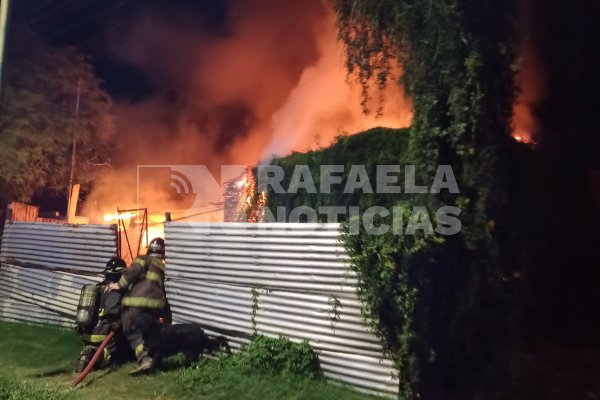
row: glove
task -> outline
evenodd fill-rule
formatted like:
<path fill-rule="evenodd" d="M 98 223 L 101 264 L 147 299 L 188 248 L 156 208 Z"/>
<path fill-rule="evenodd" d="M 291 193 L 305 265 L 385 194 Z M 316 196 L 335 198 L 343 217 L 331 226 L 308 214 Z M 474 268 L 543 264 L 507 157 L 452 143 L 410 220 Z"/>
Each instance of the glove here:
<path fill-rule="evenodd" d="M 111 331 L 120 331 L 122 329 L 122 325 L 121 321 L 114 321 L 116 322 L 112 322 L 110 328 Z"/>

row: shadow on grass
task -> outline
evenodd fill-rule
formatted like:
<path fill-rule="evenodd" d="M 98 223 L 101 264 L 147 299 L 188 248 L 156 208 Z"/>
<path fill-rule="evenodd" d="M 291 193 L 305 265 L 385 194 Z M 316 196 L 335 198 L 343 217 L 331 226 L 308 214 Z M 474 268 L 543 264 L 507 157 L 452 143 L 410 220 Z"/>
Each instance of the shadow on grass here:
<path fill-rule="evenodd" d="M 94 371 L 87 376 L 85 380 L 80 383 L 77 387 L 77 389 L 82 389 L 93 385 L 100 380 L 109 374 L 116 372 L 120 368 L 117 366 L 111 366 L 100 370 Z"/>
<path fill-rule="evenodd" d="M 73 367 L 72 363 L 66 364 L 67 363 L 47 369 L 43 369 L 43 370 L 26 375 L 27 377 L 36 378 L 53 377 L 65 374 L 73 373 Z"/>

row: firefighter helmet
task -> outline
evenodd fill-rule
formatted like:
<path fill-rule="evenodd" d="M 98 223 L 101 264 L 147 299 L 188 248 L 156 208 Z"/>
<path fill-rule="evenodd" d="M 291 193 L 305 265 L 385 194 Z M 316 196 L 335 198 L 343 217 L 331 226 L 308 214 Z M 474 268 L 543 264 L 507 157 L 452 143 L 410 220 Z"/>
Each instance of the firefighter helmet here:
<path fill-rule="evenodd" d="M 165 244 L 164 239 L 163 239 L 159 237 L 152 239 L 148 246 L 147 255 L 152 256 L 165 258 Z"/>
<path fill-rule="evenodd" d="M 103 272 L 106 278 L 116 278 L 117 280 L 126 268 L 127 265 L 123 259 L 116 257 L 110 259 L 107 263 Z"/>

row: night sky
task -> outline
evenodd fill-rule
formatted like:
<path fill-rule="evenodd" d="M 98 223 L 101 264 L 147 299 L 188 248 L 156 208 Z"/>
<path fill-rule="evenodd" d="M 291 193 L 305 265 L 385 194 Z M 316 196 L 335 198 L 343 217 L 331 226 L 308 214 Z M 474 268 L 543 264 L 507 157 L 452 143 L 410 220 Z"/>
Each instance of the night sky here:
<path fill-rule="evenodd" d="M 167 2 L 158 0 L 130 0 L 116 1 L 82 0 L 19 0 L 12 3 L 12 23 L 25 24 L 41 35 L 53 44 L 73 46 L 83 53 L 90 55 L 99 77 L 103 80 L 105 89 L 116 99 L 130 99 L 134 101 L 151 95 L 153 90 L 150 83 L 144 78 L 143 70 L 125 62 L 114 54 L 107 45 L 107 40 L 127 36 L 132 22 L 144 12 L 157 10 L 167 20 L 175 20 L 183 15 L 189 20 L 185 23 L 193 23 L 207 32 L 217 35 L 227 35 L 227 27 L 225 23 L 228 10 L 227 1 L 195 0 L 180 0 Z"/>

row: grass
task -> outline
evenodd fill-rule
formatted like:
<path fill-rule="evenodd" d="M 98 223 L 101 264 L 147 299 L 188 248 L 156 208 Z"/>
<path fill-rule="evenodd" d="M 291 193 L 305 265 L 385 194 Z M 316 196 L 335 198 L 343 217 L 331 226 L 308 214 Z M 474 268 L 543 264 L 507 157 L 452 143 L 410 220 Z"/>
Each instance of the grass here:
<path fill-rule="evenodd" d="M 45 386 L 29 382 L 23 382 L 17 381 L 4 377 L 0 377 L 0 399 L 7 399 L 15 400 L 19 399 L 38 400 L 65 400 L 75 398 L 74 393 L 67 393 L 57 388 L 49 386 Z"/>
<path fill-rule="evenodd" d="M 317 379 L 304 378 L 297 376 L 273 376 L 256 373 L 247 373 L 234 362 L 222 362 L 206 359 L 189 368 L 182 368 L 182 358 L 171 358 L 164 370 L 152 376 L 132 377 L 127 374 L 135 365 L 131 363 L 91 373 L 77 389 L 71 389 L 70 384 L 74 376 L 72 369 L 81 348 L 81 342 L 73 331 L 49 327 L 0 322 L 0 400 L 67 400 L 76 399 L 105 400 L 109 398 L 137 399 L 260 400 L 317 400 L 321 399 L 374 400 L 378 398 L 367 395 Z M 599 358 L 596 350 L 548 347 L 541 347 L 537 352 L 518 356 L 515 364 L 518 370 L 510 382 L 501 383 L 489 399 L 500 400 L 600 400 Z"/>
<path fill-rule="evenodd" d="M 91 373 L 77 389 L 70 389 L 70 383 L 74 377 L 72 370 L 82 345 L 74 331 L 51 327 L 25 325 L 0 321 L 0 400 L 41 399 L 59 400 L 74 399 L 99 399 L 114 398 L 137 399 L 198 399 L 223 400 L 227 399 L 246 400 L 258 399 L 271 400 L 290 399 L 307 400 L 328 399 L 373 400 L 377 397 L 359 393 L 349 388 L 331 384 L 321 380 L 291 376 L 272 376 L 256 373 L 251 374 L 243 373 L 234 368 L 224 367 L 215 360 L 204 360 L 189 368 L 182 368 L 180 358 L 171 359 L 164 370 L 152 376 L 131 377 L 127 374 L 135 365 L 130 363 Z"/>

